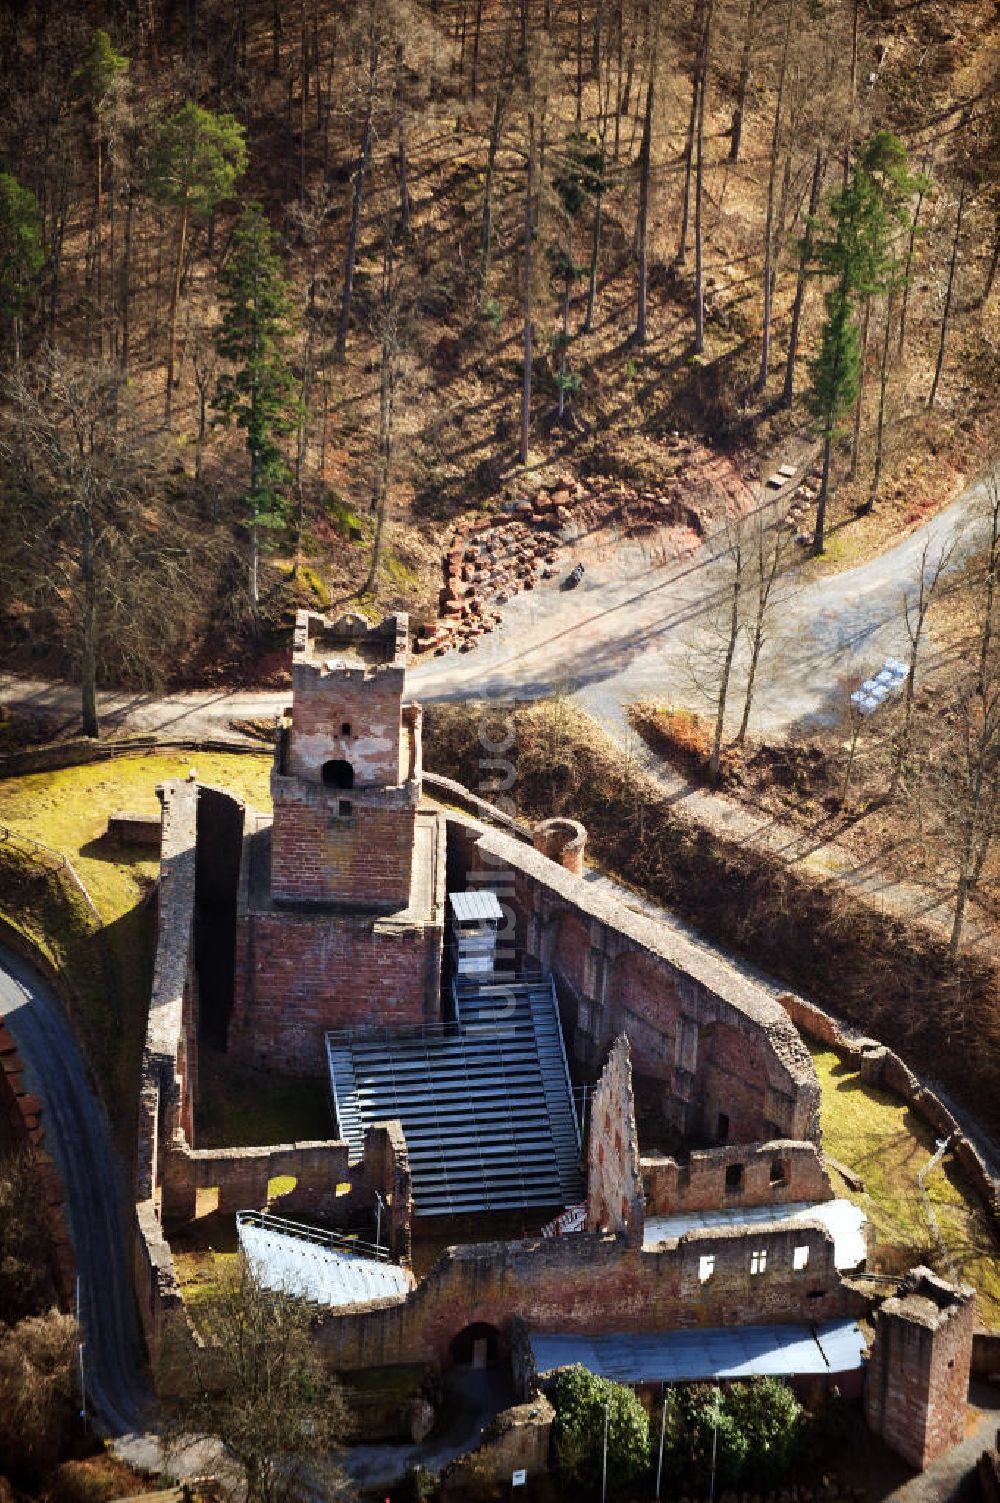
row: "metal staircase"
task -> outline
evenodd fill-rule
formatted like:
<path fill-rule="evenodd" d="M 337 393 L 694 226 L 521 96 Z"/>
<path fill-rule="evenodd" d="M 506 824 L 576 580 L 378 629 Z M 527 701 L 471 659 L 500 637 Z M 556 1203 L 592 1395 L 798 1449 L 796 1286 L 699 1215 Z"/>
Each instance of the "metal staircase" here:
<path fill-rule="evenodd" d="M 330 1033 L 326 1041 L 332 1092 L 340 1135 L 349 1142 L 352 1162 L 361 1157 L 365 1129 L 372 1123 L 395 1118 L 402 1122 L 412 1172 L 415 1215 L 426 1216 L 565 1206 L 581 1199 L 580 1142 L 553 982 L 549 977 L 483 985 L 466 982 L 454 989 L 455 1022 L 408 1032 Z"/>

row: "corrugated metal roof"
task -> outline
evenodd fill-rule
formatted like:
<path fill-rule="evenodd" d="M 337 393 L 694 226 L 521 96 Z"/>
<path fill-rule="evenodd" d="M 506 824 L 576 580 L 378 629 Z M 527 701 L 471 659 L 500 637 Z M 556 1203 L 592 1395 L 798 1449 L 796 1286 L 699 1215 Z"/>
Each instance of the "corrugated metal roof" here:
<path fill-rule="evenodd" d="M 502 922 L 503 918 L 503 910 L 496 895 L 491 889 L 464 891 L 448 894 L 454 918 L 459 922 L 480 921 Z"/>
<path fill-rule="evenodd" d="M 339 1307 L 362 1303 L 375 1299 L 406 1294 L 412 1286 L 412 1276 L 398 1265 L 352 1254 L 237 1219 L 240 1247 L 251 1262 L 259 1282 L 268 1288 L 307 1299 L 324 1306 Z"/>
<path fill-rule="evenodd" d="M 854 1371 L 862 1365 L 865 1342 L 858 1324 L 851 1320 L 839 1320 L 812 1327 L 806 1324 L 742 1326 L 650 1333 L 625 1333 L 593 1336 L 528 1332 L 537 1373 L 542 1374 L 563 1366 L 581 1364 L 595 1374 L 625 1383 L 662 1382 L 673 1383 L 769 1375 L 781 1377 Z"/>
<path fill-rule="evenodd" d="M 864 1230 L 868 1220 L 863 1210 L 848 1199 L 836 1199 L 824 1202 L 793 1202 L 782 1205 L 744 1208 L 738 1207 L 645 1218 L 644 1246 L 651 1247 L 662 1241 L 677 1238 L 693 1230 L 723 1226 L 783 1223 L 805 1218 L 820 1222 L 828 1228 L 834 1241 L 835 1263 L 838 1270 L 855 1269 L 865 1262 L 867 1251 Z"/>

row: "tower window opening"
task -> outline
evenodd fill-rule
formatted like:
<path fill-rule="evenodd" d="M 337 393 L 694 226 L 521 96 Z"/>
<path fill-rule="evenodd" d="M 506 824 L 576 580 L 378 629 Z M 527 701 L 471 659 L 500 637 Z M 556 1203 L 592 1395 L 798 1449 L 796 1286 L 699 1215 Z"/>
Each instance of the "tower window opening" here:
<path fill-rule="evenodd" d="M 322 769 L 322 781 L 327 786 L 344 790 L 354 788 L 354 770 L 351 764 L 344 760 L 336 759 L 324 763 Z"/>
<path fill-rule="evenodd" d="M 343 722 L 341 728 L 341 735 L 344 737 L 351 737 L 351 722 Z"/>

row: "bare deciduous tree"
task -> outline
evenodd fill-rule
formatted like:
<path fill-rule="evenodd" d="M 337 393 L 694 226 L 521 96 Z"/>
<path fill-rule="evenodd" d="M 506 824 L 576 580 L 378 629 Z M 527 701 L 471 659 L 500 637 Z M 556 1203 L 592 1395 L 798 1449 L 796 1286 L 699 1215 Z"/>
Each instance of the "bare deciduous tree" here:
<path fill-rule="evenodd" d="M 235 1270 L 225 1274 L 206 1293 L 199 1306 L 199 1325 L 205 1340 L 204 1352 L 196 1356 L 191 1394 L 174 1402 L 168 1415 L 168 1431 L 183 1435 L 193 1433 L 217 1437 L 238 1467 L 248 1503 L 277 1503 L 306 1496 L 328 1495 L 337 1473 L 330 1454 L 348 1432 L 349 1414 L 342 1390 L 328 1371 L 310 1330 L 313 1314 L 307 1301 L 262 1287 L 249 1261 L 241 1257 Z"/>

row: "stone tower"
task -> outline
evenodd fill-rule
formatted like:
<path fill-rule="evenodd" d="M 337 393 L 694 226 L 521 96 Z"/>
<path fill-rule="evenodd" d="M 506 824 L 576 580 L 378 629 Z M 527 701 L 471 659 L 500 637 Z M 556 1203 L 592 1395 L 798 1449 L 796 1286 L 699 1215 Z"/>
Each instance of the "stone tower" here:
<path fill-rule="evenodd" d="M 923 1266 L 912 1270 L 899 1294 L 886 1300 L 879 1309 L 866 1386 L 865 1405 L 869 1425 L 907 1462 L 921 1471 L 963 1438 L 975 1320 L 975 1295 L 971 1287 L 948 1284 Z"/>
<path fill-rule="evenodd" d="M 298 1074 L 325 1074 L 324 1032 L 361 1026 L 408 1026 L 438 1020 L 445 891 L 444 818 L 421 807 L 421 712 L 418 704 L 404 702 L 407 617 L 390 617 L 374 627 L 355 614 L 332 620 L 301 610 L 294 635 L 292 704 L 279 719 L 271 786 L 274 816 L 247 815 L 238 899 L 233 1009 L 228 1048 L 246 1062 Z"/>
<path fill-rule="evenodd" d="M 407 629 L 406 617 L 389 617 L 374 629 L 358 616 L 346 616 L 333 623 L 305 611 L 299 613 L 294 639 L 292 707 L 279 721 L 277 754 L 271 784 L 274 812 L 271 859 L 271 891 L 274 902 L 395 911 L 407 905 L 411 884 L 416 813 L 420 795 L 420 713 L 417 705 L 403 707 Z"/>

